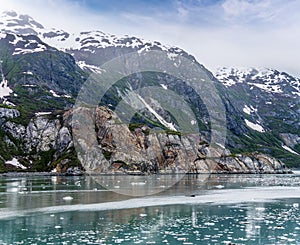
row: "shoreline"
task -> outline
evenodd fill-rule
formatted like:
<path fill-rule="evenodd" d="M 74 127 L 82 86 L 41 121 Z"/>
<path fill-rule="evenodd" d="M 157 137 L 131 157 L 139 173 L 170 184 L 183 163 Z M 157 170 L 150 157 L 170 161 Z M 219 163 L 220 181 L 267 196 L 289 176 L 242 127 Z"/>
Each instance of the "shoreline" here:
<path fill-rule="evenodd" d="M 300 169 L 291 169 L 287 171 L 261 172 L 218 172 L 204 173 L 206 172 L 200 173 L 167 173 L 149 174 L 151 175 L 146 174 L 142 174 L 120 173 L 95 173 L 91 174 L 84 172 L 83 172 L 76 174 L 65 173 L 47 172 L 8 172 L 0 173 L 0 177 L 37 177 L 62 176 L 66 177 L 73 176 L 126 176 L 124 175 L 133 176 L 140 176 L 161 175 L 175 175 L 179 174 L 186 175 L 235 175 L 233 174 L 240 175 L 269 175 L 276 174 L 274 175 L 283 174 L 281 175 L 288 174 L 295 174 L 294 170 L 295 171 L 300 171 Z"/>

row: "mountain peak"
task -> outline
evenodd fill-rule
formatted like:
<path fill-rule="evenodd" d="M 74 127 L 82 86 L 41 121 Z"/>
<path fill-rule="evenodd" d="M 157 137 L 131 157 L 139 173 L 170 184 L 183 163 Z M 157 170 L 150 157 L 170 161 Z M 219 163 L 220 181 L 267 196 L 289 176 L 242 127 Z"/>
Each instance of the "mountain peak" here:
<path fill-rule="evenodd" d="M 17 17 L 18 16 L 17 12 L 13 11 L 15 10 L 9 10 L 11 11 L 6 11 L 2 12 L 1 17 L 6 16 L 13 17 Z"/>
<path fill-rule="evenodd" d="M 21 35 L 38 35 L 44 29 L 43 25 L 34 20 L 33 18 L 28 15 L 18 14 L 17 12 L 13 11 L 6 11 L 1 14 L 0 29 L 1 32 L 10 33 Z"/>

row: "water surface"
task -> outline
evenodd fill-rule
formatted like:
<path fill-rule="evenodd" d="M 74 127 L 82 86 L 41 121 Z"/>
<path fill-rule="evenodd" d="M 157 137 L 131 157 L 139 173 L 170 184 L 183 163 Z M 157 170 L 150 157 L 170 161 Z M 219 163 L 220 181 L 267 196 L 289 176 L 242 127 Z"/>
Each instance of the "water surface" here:
<path fill-rule="evenodd" d="M 74 177 L 1 177 L 0 182 L 0 244 L 171 244 L 300 244 L 300 218 L 299 214 L 300 192 L 300 176 L 297 171 L 294 175 L 186 175 L 180 182 L 163 192 L 154 195 L 143 197 L 136 197 L 126 196 L 106 189 L 99 185 L 99 180 L 88 176 Z M 140 182 L 139 177 L 128 176 L 134 184 Z M 116 191 L 124 187 L 115 185 Z"/>

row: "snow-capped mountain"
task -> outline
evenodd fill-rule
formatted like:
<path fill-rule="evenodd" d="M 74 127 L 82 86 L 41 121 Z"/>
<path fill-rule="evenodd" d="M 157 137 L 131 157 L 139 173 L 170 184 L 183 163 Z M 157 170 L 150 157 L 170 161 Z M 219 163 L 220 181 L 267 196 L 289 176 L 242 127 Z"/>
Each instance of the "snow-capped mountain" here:
<path fill-rule="evenodd" d="M 13 11 L 2 12 L 0 24 L 0 38 L 5 37 L 5 34 L 9 33 L 15 35 L 14 44 L 23 41 L 24 36 L 31 35 L 36 36 L 43 42 L 62 51 L 67 52 L 73 55 L 82 68 L 90 69 L 95 72 L 95 65 L 99 67 L 99 59 L 95 64 L 93 56 L 100 55 L 106 56 L 101 60 L 104 62 L 114 57 L 106 51 L 113 48 L 117 53 L 116 49 L 122 49 L 122 53 L 131 52 L 136 51 L 140 53 L 151 50 L 160 50 L 169 53 L 170 60 L 178 55 L 182 55 L 194 60 L 195 60 L 193 56 L 189 55 L 182 49 L 175 47 L 164 45 L 157 41 L 148 41 L 140 38 L 127 36 L 127 35 L 120 37 L 99 31 L 84 31 L 77 33 L 71 33 L 61 30 L 45 28 L 44 26 L 30 17 L 31 16 L 19 14 Z M 30 52 L 28 46 L 24 47 L 18 47 L 14 54 L 22 54 Z M 44 48 L 41 43 L 38 48 L 30 51 L 32 52 L 37 52 Z"/>
<path fill-rule="evenodd" d="M 30 144 L 31 158 L 38 163 L 39 156 L 34 155 L 36 151 L 47 152 L 53 156 L 55 150 L 60 149 L 56 142 L 64 141 L 64 137 L 68 138 L 71 134 L 63 125 L 55 127 L 66 118 L 61 113 L 71 108 L 79 90 L 89 76 L 91 72 L 101 73 L 101 65 L 115 57 L 132 52 L 137 52 L 141 54 L 150 50 L 162 50 L 170 60 L 174 61 L 178 55 L 183 56 L 200 66 L 203 72 L 213 79 L 226 108 L 227 118 L 227 147 L 234 153 L 259 151 L 279 158 L 290 164 L 294 163 L 295 159 L 299 159 L 300 147 L 300 125 L 299 118 L 300 80 L 286 73 L 271 69 L 238 68 L 221 68 L 216 72 L 215 77 L 193 57 L 180 48 L 167 46 L 157 41 L 147 41 L 140 38 L 127 36 L 120 37 L 98 31 L 84 31 L 77 33 L 70 33 L 60 30 L 46 28 L 29 16 L 10 11 L 2 14 L 0 18 L 0 69 L 1 73 L 0 90 L 0 100 L 5 108 L 3 115 L 10 115 L 0 117 L 0 126 L 4 133 L 0 135 L 0 161 L 0 171 L 2 155 L 6 154 L 8 159 L 17 156 L 17 152 L 24 150 L 25 144 Z M 199 129 L 203 135 L 209 139 L 210 135 L 209 116 L 207 109 L 196 93 L 182 81 L 167 75 L 148 72 L 143 74 L 134 74 L 128 77 L 120 87 L 113 87 L 108 95 L 104 97 L 102 103 L 112 109 L 126 95 L 126 91 L 134 90 L 145 84 L 152 86 L 160 86 L 164 89 L 173 91 L 182 96 L 192 109 L 198 120 Z M 160 125 L 174 132 L 176 124 L 173 120 L 172 116 L 153 100 L 151 103 L 140 97 L 140 102 L 146 106 L 141 114 L 147 118 L 137 117 L 133 119 L 133 124 L 138 125 L 146 123 L 149 127 Z M 49 118 L 55 118 L 55 125 L 51 124 L 55 134 L 47 135 L 46 129 Z M 41 142 L 37 139 L 30 143 L 32 135 L 42 138 Z M 13 142 L 16 148 L 10 148 Z"/>
<path fill-rule="evenodd" d="M 242 117 L 243 122 L 246 126 L 254 131 L 262 133 L 267 137 L 271 134 L 279 136 L 280 141 L 276 142 L 275 137 L 273 143 L 278 145 L 294 154 L 299 154 L 290 148 L 297 148 L 300 141 L 299 133 L 300 127 L 300 79 L 283 72 L 268 68 L 223 68 L 217 70 L 215 77 L 224 85 L 229 100 Z M 272 147 L 266 146 L 264 147 L 273 153 L 277 151 Z M 249 136 L 247 132 L 245 136 Z M 282 154 L 280 151 L 278 155 Z"/>
<path fill-rule="evenodd" d="M 284 72 L 282 72 L 269 68 L 228 68 L 224 67 L 217 70 L 215 77 L 227 87 L 235 85 L 238 83 L 246 83 L 252 87 L 250 88 L 256 87 L 268 93 L 273 93 L 290 94 L 300 96 L 300 79 L 292 76 Z"/>

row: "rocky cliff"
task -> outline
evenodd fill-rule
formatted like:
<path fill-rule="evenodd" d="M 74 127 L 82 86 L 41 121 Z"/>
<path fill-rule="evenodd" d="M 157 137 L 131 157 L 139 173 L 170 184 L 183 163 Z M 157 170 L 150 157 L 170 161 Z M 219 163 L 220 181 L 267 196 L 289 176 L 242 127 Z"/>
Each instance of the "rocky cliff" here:
<path fill-rule="evenodd" d="M 112 173 L 145 174 L 170 173 L 283 173 L 288 171 L 283 163 L 271 157 L 259 153 L 234 155 L 228 150 L 217 146 L 212 148 L 207 142 L 200 139 L 198 135 L 182 135 L 178 132 L 159 129 L 151 129 L 147 125 L 135 124 L 123 124 L 116 114 L 105 106 L 94 109 L 82 108 L 76 108 L 82 117 L 80 121 L 72 122 L 71 118 L 74 111 L 70 110 L 61 115 L 38 115 L 31 119 L 28 125 L 24 126 L 9 120 L 19 116 L 18 110 L 1 108 L 2 122 L 1 126 L 6 135 L 4 139 L 6 143 L 16 150 L 15 162 L 5 161 L 4 170 L 15 168 L 22 166 L 28 171 L 39 170 L 37 163 L 42 159 L 48 171 L 66 172 L 73 167 L 82 168 L 91 173 Z M 84 124 L 86 120 L 93 120 L 94 117 L 94 128 L 88 129 L 89 134 L 76 131 L 79 124 Z M 83 135 L 78 142 L 73 142 L 72 133 Z M 77 159 L 77 153 L 81 164 Z M 14 163 L 19 162 L 19 166 Z"/>

